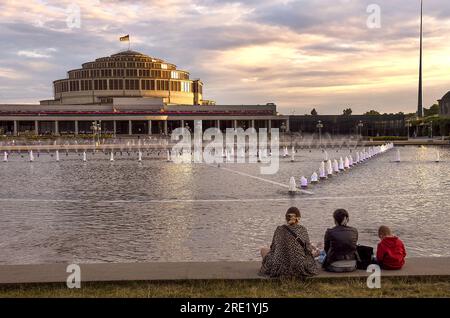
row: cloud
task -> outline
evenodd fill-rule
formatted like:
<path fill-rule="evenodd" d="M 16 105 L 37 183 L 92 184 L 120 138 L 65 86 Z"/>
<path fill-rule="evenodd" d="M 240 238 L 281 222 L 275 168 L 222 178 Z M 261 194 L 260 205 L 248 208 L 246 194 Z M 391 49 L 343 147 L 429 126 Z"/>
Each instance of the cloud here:
<path fill-rule="evenodd" d="M 341 113 L 343 106 L 351 106 L 356 114 L 377 106 L 381 112 L 414 111 L 416 106 L 418 61 L 418 2 L 403 0 L 380 0 L 382 28 L 369 30 L 366 25 L 367 15 L 366 8 L 373 0 L 348 1 L 344 0 L 251 0 L 243 1 L 221 0 L 97 0 L 39 0 L 24 2 L 5 0 L 0 3 L 0 38 L 3 46 L 0 55 L 0 85 L 8 89 L 2 89 L 1 102 L 46 99 L 51 97 L 53 80 L 66 76 L 67 70 L 79 68 L 82 63 L 126 49 L 126 45 L 118 41 L 119 36 L 130 33 L 132 49 L 176 63 L 179 68 L 190 71 L 192 78 L 201 78 L 205 84 L 205 98 L 211 98 L 222 104 L 262 103 L 276 102 L 282 111 L 290 112 L 297 108 L 297 113 L 308 112 L 313 106 L 321 113 Z M 447 46 L 450 29 L 450 3 L 446 0 L 427 0 L 425 6 L 424 81 L 426 105 L 430 105 L 449 89 L 450 50 Z M 80 7 L 81 28 L 70 28 L 67 23 L 67 7 L 74 4 Z"/>
<path fill-rule="evenodd" d="M 51 52 L 55 52 L 58 51 L 54 48 L 47 48 L 49 49 L 37 50 L 21 50 L 17 52 L 17 55 L 20 57 L 36 58 L 39 59 L 44 58 L 48 58 L 52 57 Z"/>

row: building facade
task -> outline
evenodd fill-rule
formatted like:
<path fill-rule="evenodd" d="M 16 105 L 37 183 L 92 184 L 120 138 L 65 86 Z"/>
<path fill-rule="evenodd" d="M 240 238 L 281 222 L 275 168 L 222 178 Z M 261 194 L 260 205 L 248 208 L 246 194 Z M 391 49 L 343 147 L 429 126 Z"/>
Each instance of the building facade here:
<path fill-rule="evenodd" d="M 317 115 L 289 116 L 289 123 L 290 131 L 295 132 L 307 133 L 309 134 L 318 133 L 320 126 L 320 132 L 324 134 L 337 135 L 359 135 L 372 137 L 381 136 L 407 136 L 407 129 L 405 123 L 406 118 L 405 115 L 398 114 L 394 115 L 352 115 L 348 116 L 342 115 Z"/>

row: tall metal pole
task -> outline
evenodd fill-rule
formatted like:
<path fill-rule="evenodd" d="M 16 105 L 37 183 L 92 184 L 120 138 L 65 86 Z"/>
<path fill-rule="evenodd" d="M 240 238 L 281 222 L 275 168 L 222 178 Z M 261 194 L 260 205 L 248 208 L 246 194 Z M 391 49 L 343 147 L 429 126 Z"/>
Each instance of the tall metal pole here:
<path fill-rule="evenodd" d="M 423 104 L 422 73 L 422 68 L 423 48 L 423 0 L 421 0 L 421 4 L 420 25 L 420 53 L 419 74 L 419 82 L 418 101 L 418 105 L 417 116 L 420 117 L 424 117 Z"/>

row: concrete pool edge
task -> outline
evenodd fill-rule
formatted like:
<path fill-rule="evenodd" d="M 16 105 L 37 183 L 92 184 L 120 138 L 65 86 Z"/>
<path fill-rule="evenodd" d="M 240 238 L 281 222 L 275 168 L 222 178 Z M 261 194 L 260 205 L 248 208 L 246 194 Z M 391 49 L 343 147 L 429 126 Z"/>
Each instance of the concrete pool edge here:
<path fill-rule="evenodd" d="M 141 263 L 111 263 L 79 264 L 81 271 L 81 282 L 143 281 L 166 281 L 189 280 L 258 280 L 267 279 L 258 275 L 261 262 L 163 262 Z M 70 273 L 65 272 L 68 264 L 60 263 L 56 264 L 20 265 L 0 265 L 0 284 L 45 283 L 61 283 L 66 281 Z M 382 277 L 417 277 L 450 276 L 450 257 L 419 257 L 417 258 L 408 258 L 404 268 L 399 271 L 382 271 Z M 321 270 L 315 278 L 349 278 L 368 277 L 370 273 L 360 270 L 350 273 L 328 273 Z"/>

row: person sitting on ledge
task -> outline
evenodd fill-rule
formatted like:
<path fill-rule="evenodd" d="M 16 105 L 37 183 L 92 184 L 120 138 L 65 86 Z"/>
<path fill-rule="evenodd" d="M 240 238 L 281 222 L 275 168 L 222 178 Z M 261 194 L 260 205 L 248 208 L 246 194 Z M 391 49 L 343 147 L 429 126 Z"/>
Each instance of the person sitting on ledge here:
<path fill-rule="evenodd" d="M 393 235 L 389 227 L 385 226 L 380 226 L 378 231 L 378 235 L 381 241 L 378 243 L 376 256 L 378 265 L 380 265 L 381 268 L 389 270 L 398 270 L 402 268 L 405 263 L 406 251 L 403 242 L 397 237 Z"/>
<path fill-rule="evenodd" d="M 318 274 L 318 267 L 315 261 L 307 230 L 305 227 L 299 224 L 301 216 L 299 209 L 295 207 L 290 207 L 285 214 L 287 224 L 280 226 L 276 228 L 270 248 L 261 248 L 261 255 L 263 259 L 260 271 L 260 275 L 275 277 L 304 277 L 313 276 Z"/>
<path fill-rule="evenodd" d="M 350 272 L 356 270 L 357 266 L 356 257 L 358 234 L 357 229 L 347 225 L 349 221 L 349 213 L 344 209 L 337 209 L 333 215 L 335 227 L 326 230 L 324 241 L 324 248 L 326 255 L 325 259 L 322 265 L 325 270 L 332 272 Z"/>

